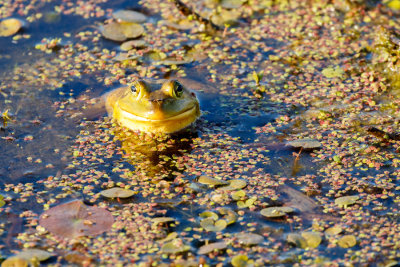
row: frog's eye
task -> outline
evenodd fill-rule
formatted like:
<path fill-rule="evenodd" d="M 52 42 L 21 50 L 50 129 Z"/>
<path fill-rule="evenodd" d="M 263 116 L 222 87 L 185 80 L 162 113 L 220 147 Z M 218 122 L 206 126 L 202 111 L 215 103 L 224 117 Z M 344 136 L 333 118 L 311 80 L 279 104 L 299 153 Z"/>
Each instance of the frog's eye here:
<path fill-rule="evenodd" d="M 137 94 L 139 90 L 137 88 L 135 84 L 131 86 L 131 91 L 135 96 Z"/>
<path fill-rule="evenodd" d="M 140 87 L 141 89 L 142 85 L 140 81 L 135 81 L 137 82 L 134 82 L 130 88 L 133 95 L 138 96 L 140 92 Z"/>
<path fill-rule="evenodd" d="M 184 89 L 183 87 L 179 82 L 175 81 L 174 84 L 174 90 L 173 88 L 174 95 L 175 97 L 180 98 L 182 96 Z"/>

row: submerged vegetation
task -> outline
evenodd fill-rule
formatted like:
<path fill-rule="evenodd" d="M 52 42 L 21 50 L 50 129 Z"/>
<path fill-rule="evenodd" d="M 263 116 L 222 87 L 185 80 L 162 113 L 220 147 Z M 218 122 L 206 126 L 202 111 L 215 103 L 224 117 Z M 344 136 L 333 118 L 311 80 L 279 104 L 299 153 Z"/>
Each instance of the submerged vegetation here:
<path fill-rule="evenodd" d="M 97 0 L 83 1 L 0 1 L 0 150 L 0 254 L 3 266 L 71 265 L 88 266 L 107 265 L 168 266 L 263 266 L 267 265 L 392 266 L 400 263 L 400 248 L 399 99 L 399 1 L 323 0 L 300 1 L 282 0 L 228 0 L 176 1 L 143 0 L 138 2 Z M 120 86 L 130 85 L 139 78 L 161 79 L 174 78 L 195 91 L 200 101 L 202 115 L 195 125 L 170 135 L 133 132 L 120 126 L 97 109 L 101 96 Z"/>

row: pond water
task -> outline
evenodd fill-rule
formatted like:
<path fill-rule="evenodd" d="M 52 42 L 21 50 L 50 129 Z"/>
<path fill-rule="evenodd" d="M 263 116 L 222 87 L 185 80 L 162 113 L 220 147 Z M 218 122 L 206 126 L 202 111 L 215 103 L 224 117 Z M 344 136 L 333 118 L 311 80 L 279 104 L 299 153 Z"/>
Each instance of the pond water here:
<path fill-rule="evenodd" d="M 53 266 L 76 265 L 156 266 L 167 265 L 179 266 L 352 265 L 395 266 L 400 258 L 399 199 L 398 112 L 399 108 L 397 67 L 400 29 L 395 1 L 306 1 L 228 0 L 184 1 L 192 14 L 179 13 L 180 1 L 113 1 L 101 0 L 79 1 L 47 1 L 0 1 L 0 22 L 15 17 L 24 23 L 18 33 L 0 37 L 0 188 L 0 251 L 4 267 L 17 261 L 22 267 L 29 263 Z M 202 114 L 195 124 L 173 135 L 160 135 L 132 132 L 120 126 L 101 109 L 87 119 L 79 115 L 95 107 L 101 96 L 121 86 L 130 85 L 138 78 L 175 78 L 193 90 L 199 99 Z M 124 19 L 144 19 L 136 24 L 119 20 L 118 10 L 132 11 Z M 118 38 L 144 41 L 137 47 L 126 49 L 127 44 Z M 124 27 L 144 32 L 134 37 L 125 37 Z M 124 190 L 105 194 L 111 188 Z M 107 34 L 104 29 L 112 24 L 113 28 Z"/>

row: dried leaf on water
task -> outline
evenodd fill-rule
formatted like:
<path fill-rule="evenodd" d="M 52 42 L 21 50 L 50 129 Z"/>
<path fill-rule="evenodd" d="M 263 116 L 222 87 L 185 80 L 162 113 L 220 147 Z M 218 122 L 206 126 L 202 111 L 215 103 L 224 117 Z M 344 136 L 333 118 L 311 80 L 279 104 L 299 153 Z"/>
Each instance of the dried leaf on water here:
<path fill-rule="evenodd" d="M 237 179 L 235 180 L 229 180 L 229 185 L 219 188 L 219 190 L 229 191 L 241 189 L 247 186 L 247 182 L 245 180 Z"/>
<path fill-rule="evenodd" d="M 185 58 L 181 60 L 174 59 L 172 58 L 167 58 L 159 63 L 162 63 L 160 64 L 169 65 L 167 66 L 172 65 L 182 65 L 187 64 L 192 62 L 194 60 L 191 58 Z"/>
<path fill-rule="evenodd" d="M 19 252 L 16 256 L 16 257 L 24 259 L 28 261 L 31 261 L 32 259 L 36 259 L 39 261 L 44 261 L 53 256 L 54 254 L 51 253 L 44 250 L 38 249 L 32 248 L 34 249 L 29 249 Z"/>
<path fill-rule="evenodd" d="M 339 206 L 339 207 L 343 207 L 345 208 L 350 205 L 355 204 L 356 202 L 359 198 L 359 196 L 343 196 L 345 197 L 340 197 L 335 199 L 335 204 Z"/>
<path fill-rule="evenodd" d="M 65 260 L 70 263 L 79 266 L 92 266 L 94 261 L 94 259 L 88 255 L 86 254 L 81 254 L 77 252 L 70 252 L 72 253 L 67 253 L 64 257 Z"/>
<path fill-rule="evenodd" d="M 132 196 L 138 192 L 132 191 L 134 190 L 129 190 L 117 187 L 115 187 L 113 188 L 107 189 L 100 192 L 101 195 L 108 198 L 128 198 Z"/>
<path fill-rule="evenodd" d="M 319 148 L 322 146 L 320 142 L 318 140 L 312 139 L 297 139 L 299 140 L 294 140 L 286 142 L 286 145 L 291 146 L 296 148 L 300 148 L 301 147 L 305 149 L 314 149 Z"/>
<path fill-rule="evenodd" d="M 110 212 L 102 208 L 89 206 L 85 205 L 81 200 L 74 201 L 56 206 L 44 212 L 40 217 L 39 223 L 50 232 L 56 235 L 66 238 L 73 238 L 81 236 L 95 236 L 111 229 L 111 227 L 114 221 L 113 217 Z"/>
<path fill-rule="evenodd" d="M 237 9 L 228 10 L 226 9 L 222 9 L 217 13 L 212 15 L 211 20 L 213 23 L 219 26 L 229 25 L 233 25 L 237 24 L 238 20 L 240 17 L 240 11 Z"/>
<path fill-rule="evenodd" d="M 128 53 L 118 53 L 114 58 L 114 60 L 119 61 L 131 60 L 135 60 L 139 58 L 141 56 L 137 55 Z"/>
<path fill-rule="evenodd" d="M 136 38 L 140 36 L 144 33 L 144 27 L 139 24 L 131 22 L 110 22 L 110 23 L 103 25 L 100 30 L 101 30 L 102 35 L 106 38 L 115 41 L 124 41 L 129 38 Z"/>
<path fill-rule="evenodd" d="M 271 218 L 286 216 L 289 212 L 290 213 L 294 212 L 294 209 L 290 207 L 270 207 L 261 210 L 261 214 L 266 217 Z"/>
<path fill-rule="evenodd" d="M 198 254 L 207 254 L 216 250 L 222 250 L 226 248 L 227 246 L 226 242 L 224 241 L 220 241 L 222 242 L 218 242 L 207 244 L 206 244 L 200 247 L 198 251 Z"/>
<path fill-rule="evenodd" d="M 194 22 L 187 19 L 183 19 L 176 22 L 169 21 L 167 20 L 163 20 L 159 21 L 159 25 L 164 25 L 171 28 L 178 30 L 187 30 L 192 28 L 196 25 L 195 24 Z"/>
<path fill-rule="evenodd" d="M 147 43 L 143 40 L 130 40 L 132 41 L 127 41 L 121 44 L 120 48 L 124 51 L 128 51 L 134 48 L 139 48 L 146 47 L 147 45 Z"/>
<path fill-rule="evenodd" d="M 127 22 L 142 23 L 146 22 L 147 18 L 147 16 L 139 12 L 130 10 L 119 10 L 112 13 L 113 18 L 114 18 L 121 21 Z"/>
<path fill-rule="evenodd" d="M 256 245 L 261 243 L 264 241 L 264 237 L 260 235 L 252 233 L 240 233 L 236 235 L 237 240 L 238 238 L 239 243 L 246 245 Z"/>
<path fill-rule="evenodd" d="M 232 9 L 241 7 L 246 1 L 247 0 L 221 0 L 221 2 L 220 3 L 223 8 Z"/>
<path fill-rule="evenodd" d="M 222 180 L 218 179 L 208 176 L 202 176 L 198 177 L 198 183 L 208 185 L 216 186 L 221 185 L 225 185 L 229 184 L 229 182 Z"/>

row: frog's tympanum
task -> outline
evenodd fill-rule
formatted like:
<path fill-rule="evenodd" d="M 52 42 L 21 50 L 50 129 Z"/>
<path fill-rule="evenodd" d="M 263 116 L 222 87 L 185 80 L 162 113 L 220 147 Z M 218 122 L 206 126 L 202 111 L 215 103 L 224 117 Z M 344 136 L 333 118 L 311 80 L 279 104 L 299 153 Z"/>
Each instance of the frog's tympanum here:
<path fill-rule="evenodd" d="M 170 80 L 148 81 L 138 80 L 131 86 L 122 87 L 115 90 L 106 95 L 106 107 L 108 114 L 114 118 L 119 124 L 132 130 L 153 133 L 171 133 L 176 132 L 192 124 L 200 115 L 199 103 L 195 94 L 186 88 L 176 80 Z"/>

